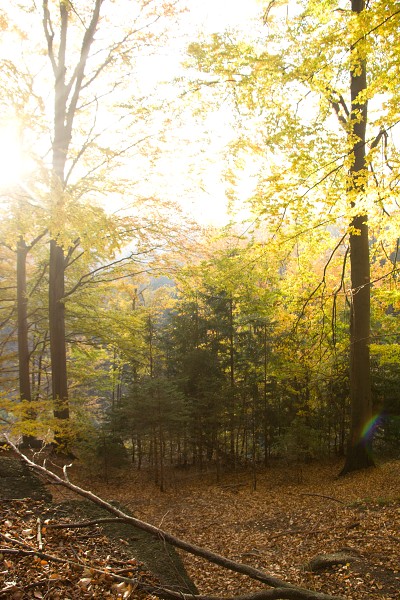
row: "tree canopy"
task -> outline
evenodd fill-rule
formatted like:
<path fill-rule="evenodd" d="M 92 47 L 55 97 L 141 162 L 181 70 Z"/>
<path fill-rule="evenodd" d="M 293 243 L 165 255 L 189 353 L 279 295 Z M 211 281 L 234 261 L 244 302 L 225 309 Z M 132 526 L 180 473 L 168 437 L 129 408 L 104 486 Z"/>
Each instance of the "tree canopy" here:
<path fill-rule="evenodd" d="M 398 398 L 395 391 L 399 375 L 398 313 L 399 201 L 399 11 L 396 2 L 330 1 L 269 2 L 263 6 L 263 17 L 250 26 L 189 39 L 182 65 L 152 87 L 143 72 L 158 62 L 169 44 L 174 44 L 186 17 L 184 6 L 154 0 L 127 6 L 122 0 L 69 3 L 44 0 L 32 7 L 28 2 L 2 9 L 0 23 L 5 40 L 1 74 L 4 117 L 17 125 L 30 168 L 3 189 L 0 250 L 4 266 L 0 290 L 2 420 L 28 443 L 50 430 L 59 446 L 82 444 L 81 452 L 97 453 L 105 439 L 113 448 L 128 448 L 137 466 L 151 465 L 162 489 L 167 461 L 180 466 L 214 464 L 217 470 L 245 465 L 255 471 L 275 457 L 309 460 L 334 454 L 346 455 L 344 472 L 373 465 L 375 454 L 392 451 L 400 435 Z M 202 198 L 211 169 L 218 169 L 219 184 L 212 189 L 214 203 L 223 188 L 232 220 L 223 227 L 198 225 L 185 216 L 189 203 Z M 175 186 L 163 186 L 165 165 Z"/>

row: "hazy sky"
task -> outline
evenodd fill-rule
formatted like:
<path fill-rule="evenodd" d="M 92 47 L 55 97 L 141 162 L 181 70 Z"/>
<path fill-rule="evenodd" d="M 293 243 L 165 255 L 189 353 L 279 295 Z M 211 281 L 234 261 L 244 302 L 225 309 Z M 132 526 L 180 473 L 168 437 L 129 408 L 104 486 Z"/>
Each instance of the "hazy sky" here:
<path fill-rule="evenodd" d="M 218 157 L 218 153 L 224 145 L 225 127 L 223 115 L 210 115 L 207 119 L 207 126 L 211 132 L 212 143 L 208 149 L 206 160 L 200 156 L 196 156 L 196 148 L 202 135 L 201 124 L 193 125 L 193 136 L 185 132 L 187 138 L 192 138 L 193 146 L 184 150 L 179 159 L 179 152 L 165 158 L 165 172 L 158 181 L 148 182 L 164 189 L 166 195 L 176 196 L 176 190 L 180 190 L 181 196 L 180 201 L 187 212 L 204 222 L 219 224 L 226 220 L 226 204 L 224 183 L 221 178 L 222 164 Z M 250 19 L 260 12 L 260 0 L 186 0 L 189 11 L 183 16 L 184 30 L 189 40 L 196 39 L 198 32 L 203 30 L 206 34 L 230 28 L 246 27 Z M 8 119 L 0 121 L 0 189 L 23 179 L 23 159 L 15 125 Z M 144 61 L 143 79 L 151 87 L 162 78 L 168 79 L 177 74 L 187 40 L 181 44 L 177 39 L 177 44 L 182 50 L 181 57 L 173 46 L 166 48 L 164 54 L 150 65 Z M 202 181 L 196 186 L 196 175 L 199 171 L 203 173 Z M 110 199 L 107 204 L 109 209 L 117 201 Z M 216 157 L 216 163 L 212 163 L 213 153 Z M 189 162 L 186 158 L 191 155 Z M 187 127 L 190 127 L 190 119 Z"/>
<path fill-rule="evenodd" d="M 174 187 L 179 191 L 175 197 L 183 206 L 185 210 L 201 222 L 205 224 L 221 225 L 227 222 L 227 201 L 223 176 L 224 167 L 221 152 L 232 133 L 229 127 L 229 115 L 224 115 L 223 108 L 207 115 L 205 124 L 193 118 L 193 123 L 188 122 L 183 133 L 191 142 L 183 149 L 178 147 L 176 151 L 162 160 L 160 166 L 164 166 L 161 185 L 173 193 Z M 184 15 L 185 31 L 191 42 L 196 39 L 199 32 L 210 34 L 232 28 L 249 29 L 251 19 L 261 15 L 261 0 L 187 0 L 189 11 Z M 170 47 L 152 72 L 151 78 L 166 77 L 168 73 L 172 76 L 177 64 L 182 60 L 182 55 L 174 62 L 174 50 Z M 196 155 L 203 132 L 203 125 L 211 134 L 210 144 L 207 148 L 207 156 L 200 154 Z M 201 179 L 193 187 L 198 172 L 202 173 Z M 186 48 L 188 42 L 186 40 L 181 48 Z"/>
<path fill-rule="evenodd" d="M 206 30 L 211 31 L 222 30 L 228 27 L 234 27 L 242 25 L 250 18 L 255 16 L 260 10 L 261 4 L 260 0 L 187 0 L 187 3 L 190 8 L 191 20 Z"/>

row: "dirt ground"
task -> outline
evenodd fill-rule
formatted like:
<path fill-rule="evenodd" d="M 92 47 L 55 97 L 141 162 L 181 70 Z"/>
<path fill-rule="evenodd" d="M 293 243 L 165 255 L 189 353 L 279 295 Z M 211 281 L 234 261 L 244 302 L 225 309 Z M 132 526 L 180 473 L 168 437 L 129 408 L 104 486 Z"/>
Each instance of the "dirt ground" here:
<path fill-rule="evenodd" d="M 360 599 L 399 600 L 400 594 L 400 461 L 388 461 L 375 468 L 338 478 L 341 463 L 334 461 L 324 464 L 311 464 L 302 467 L 278 464 L 257 474 L 256 488 L 251 474 L 243 472 L 226 475 L 217 483 L 215 473 L 169 472 L 167 479 L 167 492 L 157 493 L 151 480 L 133 470 L 128 474 L 116 476 L 112 485 L 92 484 L 93 491 L 116 499 L 130 507 L 136 516 L 182 538 L 239 561 L 264 570 L 270 574 L 295 584 L 356 600 Z M 187 555 L 182 558 L 188 572 L 202 594 L 224 595 L 244 593 L 251 590 L 261 590 L 262 586 L 239 575 L 225 571 L 198 558 Z M 343 551 L 357 556 L 357 560 L 312 572 L 306 567 L 314 557 Z"/>
<path fill-rule="evenodd" d="M 134 563 L 130 565 L 130 571 L 145 581 L 153 582 L 190 593 L 197 593 L 196 588 L 187 575 L 180 557 L 172 546 L 157 539 L 145 532 L 123 523 L 107 523 L 79 529 L 51 530 L 51 524 L 69 522 L 95 521 L 112 515 L 90 502 L 63 495 L 46 485 L 28 469 L 26 465 L 16 458 L 0 456 L 0 507 L 1 523 L 0 555 L 6 567 L 0 575 L 0 598 L 5 596 L 17 600 L 21 598 L 40 598 L 43 594 L 35 583 L 38 574 L 32 567 L 30 556 L 11 562 L 4 546 L 2 554 L 1 542 L 7 542 L 7 537 L 14 539 L 14 550 L 20 540 L 30 549 L 39 550 L 37 544 L 29 542 L 36 541 L 35 532 L 39 518 L 43 528 L 42 542 L 46 551 L 58 554 L 61 548 L 63 555 L 73 562 L 77 560 L 87 569 L 93 556 L 94 563 L 100 561 L 99 569 L 110 567 L 108 557 L 114 557 L 113 571 L 115 568 L 115 559 L 124 566 L 133 559 Z M 49 589 L 50 598 L 64 598 L 65 593 L 71 594 L 74 599 L 80 597 L 106 597 L 109 593 L 114 597 L 119 597 L 119 591 L 112 587 L 112 581 L 102 580 L 98 581 L 90 575 L 94 582 L 89 591 L 87 586 L 78 586 L 71 590 Z M 74 580 L 69 571 L 66 577 L 54 577 L 52 583 L 59 583 L 59 578 L 69 582 Z M 13 544 L 6 544 L 10 551 Z M 53 502 L 50 488 L 55 497 Z"/>
<path fill-rule="evenodd" d="M 400 596 L 400 461 L 388 461 L 373 469 L 339 478 L 340 465 L 336 462 L 308 465 L 302 468 L 278 464 L 257 474 L 256 489 L 252 475 L 245 472 L 230 473 L 217 482 L 215 473 L 182 472 L 171 469 L 166 476 L 167 491 L 161 494 L 155 486 L 150 472 L 139 472 L 133 469 L 110 473 L 108 483 L 75 465 L 69 474 L 72 480 L 106 499 L 119 502 L 135 516 L 183 539 L 264 571 L 287 582 L 353 600 L 362 599 L 397 600 Z M 111 533 L 96 527 L 88 530 L 44 530 L 45 546 L 54 553 L 60 540 L 71 556 L 86 566 L 87 572 L 62 573 L 59 568 L 46 575 L 29 558 L 2 556 L 5 567 L 0 577 L 0 597 L 66 599 L 85 598 L 138 598 L 140 593 L 121 583 L 119 587 L 89 570 L 92 562 L 103 569 L 121 567 L 151 580 L 157 563 L 163 565 L 158 575 L 162 580 L 163 569 L 170 570 L 182 585 L 184 570 L 177 571 L 176 560 L 169 552 L 162 558 L 157 549 L 149 551 L 153 558 L 141 559 L 131 544 L 137 542 L 138 535 L 130 529 Z M 23 501 L 15 508 L 6 501 L 1 503 L 3 520 L 2 531 L 23 540 L 27 522 L 39 513 L 44 521 L 74 520 L 82 517 L 74 512 L 76 504 L 70 493 L 59 488 L 48 488 L 60 508 L 46 513 L 42 501 Z M 220 568 L 196 557 L 180 553 L 187 572 L 201 593 L 223 597 L 264 589 L 261 584 Z M 23 570 L 28 576 L 10 596 L 1 595 L 6 585 L 21 576 Z M 339 552 L 347 558 L 336 564 L 324 560 Z M 312 563 L 319 556 L 323 562 Z M 149 546 L 145 539 L 142 547 Z"/>

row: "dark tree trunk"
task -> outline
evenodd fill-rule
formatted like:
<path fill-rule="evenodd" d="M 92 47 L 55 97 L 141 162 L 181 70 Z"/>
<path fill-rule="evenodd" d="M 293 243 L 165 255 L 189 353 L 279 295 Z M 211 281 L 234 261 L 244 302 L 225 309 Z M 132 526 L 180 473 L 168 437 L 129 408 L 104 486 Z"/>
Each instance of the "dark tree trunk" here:
<path fill-rule="evenodd" d="M 50 245 L 49 301 L 50 345 L 51 364 L 52 374 L 52 395 L 54 403 L 54 417 L 61 419 L 69 419 L 67 375 L 66 354 L 65 323 L 65 309 L 63 301 L 64 293 L 64 256 L 63 249 L 57 245 L 56 240 L 51 240 Z"/>
<path fill-rule="evenodd" d="M 264 466 L 267 467 L 269 462 L 268 451 L 269 446 L 268 425 L 268 411 L 267 388 L 267 369 L 268 365 L 267 342 L 267 326 L 264 322 L 263 331 L 263 428 L 264 450 Z"/>
<path fill-rule="evenodd" d="M 19 386 L 20 396 L 22 400 L 31 401 L 31 390 L 30 384 L 29 361 L 28 330 L 27 308 L 28 304 L 27 293 L 26 268 L 26 261 L 28 249 L 21 235 L 19 239 L 17 247 L 17 302 L 18 324 L 18 346 L 19 368 Z"/>
<path fill-rule="evenodd" d="M 69 419 L 69 414 L 65 327 L 65 306 L 63 300 L 65 292 L 65 260 L 64 251 L 56 239 L 61 232 L 56 232 L 50 243 L 49 288 L 49 324 L 52 388 L 52 395 L 54 406 L 54 416 L 59 419 Z M 57 59 L 53 56 L 55 81 L 54 94 L 54 132 L 52 165 L 53 169 L 52 190 L 53 197 L 51 210 L 56 218 L 62 222 L 62 214 L 64 210 L 63 194 L 65 187 L 64 171 L 71 137 L 71 128 L 67 126 L 67 105 L 68 93 L 65 81 L 66 67 L 66 52 L 68 21 L 68 9 L 66 3 L 60 3 L 60 15 L 61 19 L 60 34 L 60 42 Z M 56 438 L 59 443 L 63 442 L 58 433 Z"/>
<path fill-rule="evenodd" d="M 52 66 L 54 78 L 54 136 L 52 146 L 52 204 L 51 209 L 56 220 L 62 224 L 65 209 L 64 202 L 64 194 L 66 186 L 65 167 L 72 137 L 73 125 L 84 78 L 84 72 L 98 22 L 102 0 L 93 0 L 93 10 L 90 23 L 83 36 L 80 57 L 74 68 L 67 69 L 67 40 L 70 6 L 67 2 L 59 2 L 60 19 L 59 42 L 57 55 L 54 46 L 54 34 L 50 12 L 48 6 L 48 0 L 43 0 L 43 24 L 49 58 Z M 54 404 L 54 416 L 60 419 L 69 419 L 65 323 L 64 289 L 66 264 L 63 246 L 59 239 L 63 232 L 60 224 L 60 231 L 54 231 L 50 244 L 49 307 L 49 324 L 52 382 L 52 393 Z M 72 71 L 71 79 L 67 82 L 65 75 Z M 66 442 L 59 437 L 58 442 Z"/>
<path fill-rule="evenodd" d="M 234 351 L 234 331 L 233 308 L 233 300 L 231 296 L 229 299 L 229 366 L 230 388 L 230 403 L 229 412 L 230 434 L 230 453 L 234 468 L 236 469 L 236 461 L 237 457 L 235 445 L 235 426 L 236 396 L 235 368 Z"/>
<path fill-rule="evenodd" d="M 27 256 L 29 249 L 22 236 L 18 239 L 17 250 L 17 290 L 18 340 L 19 387 L 20 401 L 32 402 L 29 362 L 30 358 L 28 338 L 28 320 L 27 313 L 28 305 L 27 288 L 26 265 Z M 28 447 L 37 446 L 38 442 L 35 437 L 29 434 L 23 434 L 23 446 Z M 33 410 L 29 410 L 26 416 L 30 419 L 35 417 Z"/>
<path fill-rule="evenodd" d="M 372 416 L 369 345 L 370 341 L 370 273 L 369 240 L 367 216 L 363 211 L 357 214 L 357 199 L 351 199 L 352 207 L 356 213 L 351 223 L 350 242 L 351 285 L 352 289 L 350 337 L 351 346 L 350 367 L 351 415 L 351 426 L 346 461 L 341 474 L 373 466 L 371 454 L 371 436 L 367 430 Z M 357 69 L 351 71 L 351 116 L 353 123 L 351 133 L 354 137 L 353 154 L 353 163 L 350 169 L 350 193 L 363 195 L 364 190 L 364 177 L 367 170 L 365 145 L 366 141 L 367 109 L 367 101 L 359 99 L 361 93 L 367 89 L 366 72 L 366 61 L 364 56 L 356 56 Z M 365 8 L 365 0 L 352 0 L 352 12 L 361 13 Z M 358 46 L 352 48 L 352 53 L 358 53 Z"/>

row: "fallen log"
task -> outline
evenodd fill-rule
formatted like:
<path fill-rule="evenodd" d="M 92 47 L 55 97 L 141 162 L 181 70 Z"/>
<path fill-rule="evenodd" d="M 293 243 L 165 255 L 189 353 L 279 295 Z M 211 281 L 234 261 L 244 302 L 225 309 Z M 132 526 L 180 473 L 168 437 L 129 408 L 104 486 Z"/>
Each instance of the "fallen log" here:
<path fill-rule="evenodd" d="M 296 600 L 344 600 L 344 598 L 323 593 L 296 586 L 273 576 L 259 569 L 240 563 L 201 547 L 178 538 L 150 524 L 128 515 L 121 510 L 90 491 L 82 488 L 70 482 L 67 472 L 67 466 L 63 467 L 64 478 L 60 477 L 45 466 L 39 465 L 30 459 L 5 435 L 8 444 L 21 458 L 27 465 L 47 479 L 60 485 L 89 500 L 117 517 L 122 521 L 145 531 L 161 540 L 189 553 L 228 570 L 241 574 L 265 584 L 275 589 L 266 590 L 242 596 L 224 597 L 224 600 L 265 600 L 269 599 Z M 174 600 L 222 600 L 221 597 L 186 594 L 163 588 L 158 588 L 151 593 L 163 598 Z"/>

